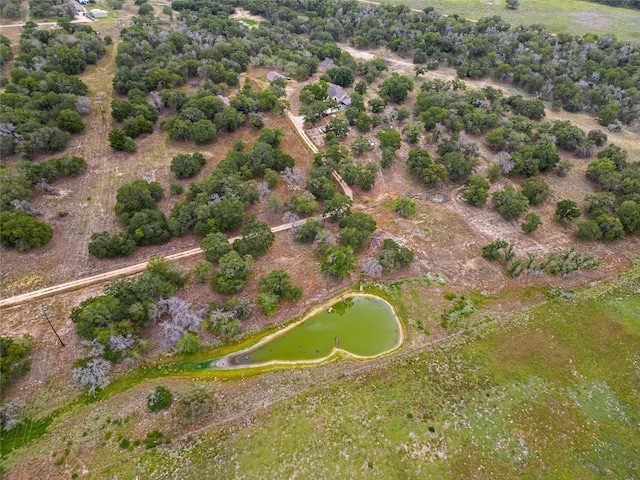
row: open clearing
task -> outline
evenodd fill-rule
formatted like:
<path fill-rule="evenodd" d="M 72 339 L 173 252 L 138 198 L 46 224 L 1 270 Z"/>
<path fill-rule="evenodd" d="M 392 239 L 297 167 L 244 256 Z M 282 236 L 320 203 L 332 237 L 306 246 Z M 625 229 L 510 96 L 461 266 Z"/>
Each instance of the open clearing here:
<path fill-rule="evenodd" d="M 393 238 L 414 250 L 416 258 L 412 266 L 395 275 L 404 278 L 441 274 L 459 288 L 490 295 L 536 285 L 553 285 L 559 288 L 571 288 L 610 277 L 630 267 L 630 261 L 626 253 L 637 251 L 637 239 L 631 238 L 614 243 L 582 243 L 579 248 L 604 262 L 600 270 L 563 277 L 531 275 L 514 280 L 505 276 L 502 266 L 484 261 L 480 256 L 481 247 L 499 237 L 515 243 L 519 255 L 533 253 L 539 257 L 568 248 L 576 242 L 572 235 L 572 227 L 563 227 L 552 221 L 555 201 L 568 197 L 580 203 L 586 194 L 595 192 L 583 175 L 588 162 L 561 153 L 576 166 L 566 178 L 544 175 L 552 190 L 552 199 L 532 209 L 543 219 L 543 225 L 532 235 L 523 234 L 518 221 L 506 222 L 490 207 L 477 208 L 468 205 L 460 198 L 460 185 L 448 183 L 429 189 L 409 176 L 405 163 L 410 146 L 403 144 L 395 165 L 378 175 L 376 186 L 369 193 L 354 187 L 356 203 L 375 218 L 381 235 Z M 137 152 L 131 155 L 111 152 L 106 141 L 112 122 L 108 112 L 111 99 L 111 76 L 114 71 L 115 46 L 108 48 L 107 56 L 84 74 L 94 106 L 87 130 L 73 139 L 68 151 L 85 156 L 90 166 L 87 174 L 54 184 L 65 194 L 58 197 L 36 195 L 33 206 L 46 212 L 55 232 L 50 245 L 21 254 L 11 249 L 3 252 L 2 290 L 4 298 L 67 281 L 136 264 L 156 255 L 169 255 L 196 247 L 200 239 L 192 234 L 173 239 L 165 245 L 139 248 L 132 257 L 112 260 L 96 259 L 88 255 L 87 246 L 92 232 L 119 230 L 113 210 L 116 190 L 122 185 L 139 178 L 158 181 L 166 190 L 173 177 L 169 170 L 170 159 L 179 152 L 201 150 L 209 161 L 196 178 L 183 181 L 184 186 L 207 176 L 238 138 L 251 145 L 259 133 L 248 127 L 222 136 L 217 143 L 201 148 L 192 144 L 168 141 L 165 133 L 157 131 L 139 140 Z M 8 393 L 23 399 L 34 398 L 43 386 L 70 385 L 69 367 L 81 355 L 82 345 L 74 333 L 69 314 L 81 301 L 101 291 L 98 286 L 45 299 L 33 305 L 16 307 L 3 311 L 0 334 L 36 334 L 34 365 L 49 364 L 47 369 L 26 376 L 10 388 Z M 305 299 L 299 304 L 286 304 L 275 317 L 256 316 L 242 325 L 244 331 L 253 332 L 293 317 L 302 309 L 319 302 L 353 282 L 356 278 L 338 282 L 320 274 L 319 263 L 312 253 L 313 247 L 295 243 L 289 233 L 280 233 L 271 251 L 255 265 L 255 272 L 245 292 L 254 297 L 258 291 L 257 279 L 276 267 L 287 271 L 295 284 L 304 287 Z M 269 116 L 267 126 L 281 128 L 285 131 L 284 148 L 307 173 L 311 167 L 312 155 L 287 117 Z M 413 71 L 412 64 L 386 51 L 359 51 L 343 46 L 358 60 L 379 56 L 388 61 L 391 69 L 409 74 Z M 402 219 L 391 210 L 391 198 L 410 194 L 418 204 L 418 215 L 412 219 Z M 189 283 L 182 295 L 203 306 L 217 298 L 208 285 Z M 631 158 L 640 158 L 640 141 L 636 134 L 626 131 L 619 135 L 610 135 L 610 140 L 627 148 Z M 598 126 L 589 116 L 547 111 L 548 119 L 570 119 L 587 131 Z M 272 226 L 282 224 L 282 215 L 266 208 L 265 202 L 260 202 L 249 209 Z M 45 309 L 68 345 L 63 354 L 54 353 L 57 343 L 41 313 L 41 307 Z M 417 81 L 418 85 L 405 104 L 411 108 L 421 81 L 432 78 L 451 79 L 456 75 L 452 68 L 428 72 Z M 317 76 L 304 82 L 289 82 L 287 92 L 294 114 L 299 107 L 298 94 L 304 85 L 317 80 Z M 484 174 L 493 155 L 479 140 L 468 136 L 480 144 L 482 160 L 478 171 Z M 258 89 L 268 69 L 250 69 L 247 74 Z M 492 186 L 492 192 L 508 184 L 517 185 L 522 179 L 503 178 Z M 159 207 L 167 214 L 177 197 L 166 196 Z M 292 194 L 282 181 L 276 192 L 286 201 Z M 363 258 L 377 256 L 379 247 L 371 246 L 358 256 Z M 323 140 L 315 128 L 308 131 L 314 142 L 322 148 Z M 380 151 L 376 150 L 361 157 L 364 162 L 379 160 Z M 467 83 L 471 89 L 494 84 L 486 79 Z M 353 128 L 344 144 L 348 146 L 357 134 Z M 421 142 L 423 146 L 435 157 L 435 146 Z M 60 219 L 54 214 L 61 208 L 70 214 Z M 193 266 L 193 259 L 180 263 L 185 270 Z M 102 98 L 104 114 L 94 101 Z M 337 231 L 336 225 L 330 223 L 327 228 Z"/>
<path fill-rule="evenodd" d="M 640 468 L 638 451 L 640 396 L 634 387 L 640 380 L 639 357 L 640 325 L 635 314 L 640 308 L 640 265 L 636 262 L 634 269 L 614 281 L 580 289 L 567 296 L 548 300 L 534 291 L 519 291 L 519 302 L 512 297 L 476 298 L 480 308 L 474 318 L 492 318 L 493 324 L 456 336 L 429 349 L 430 338 L 409 323 L 407 346 L 399 355 L 363 363 L 343 359 L 311 368 L 283 369 L 230 382 L 208 381 L 197 375 L 149 380 L 127 391 L 126 382 L 97 404 L 79 405 L 55 419 L 56 430 L 66 435 L 48 435 L 10 459 L 13 473 L 6 478 L 24 478 L 37 469 L 49 478 L 66 478 L 79 471 L 83 478 L 287 478 L 296 474 L 304 478 L 536 478 L 540 475 L 556 478 L 578 474 L 581 479 L 599 478 L 608 471 L 617 478 L 627 478 Z M 144 412 L 144 399 L 151 386 L 163 384 L 179 396 L 194 385 L 204 386 L 216 396 L 216 411 L 202 427 L 186 433 L 174 423 L 171 411 L 152 415 Z M 421 313 L 429 324 L 427 310 L 436 308 L 450 292 L 450 286 L 411 280 L 382 287 L 405 314 Z M 117 438 L 141 439 L 152 429 L 160 429 L 172 443 L 151 451 L 138 446 L 123 454 Z M 54 464 L 65 448 L 70 449 L 61 466 Z M 503 311 L 520 303 L 513 314 Z"/>
<path fill-rule="evenodd" d="M 612 7 L 580 0 L 522 0 L 517 10 L 510 10 L 506 8 L 504 0 L 391 0 L 385 3 L 404 4 L 412 8 L 420 9 L 431 7 L 442 13 L 451 14 L 455 13 L 472 20 L 497 15 L 512 25 L 543 24 L 550 31 L 556 33 L 566 33 L 581 36 L 591 32 L 600 35 L 609 35 L 614 33 L 617 38 L 627 41 L 640 41 L 640 11 L 636 10 Z"/>
<path fill-rule="evenodd" d="M 311 368 L 277 370 L 224 382 L 225 376 L 184 374 L 164 376 L 171 368 L 135 369 L 139 364 L 119 365 L 116 374 L 124 374 L 95 403 L 72 385 L 70 367 L 84 351 L 69 317 L 72 307 L 102 291 L 99 285 L 3 311 L 0 334 L 34 334 L 33 371 L 13 383 L 2 395 L 30 402 L 28 414 L 39 420 L 16 432 L 11 440 L 23 445 L 51 422 L 48 434 L 5 458 L 9 479 L 33 478 L 33 471 L 54 480 L 78 473 L 81 478 L 358 478 L 597 478 L 607 474 L 626 479 L 639 471 L 640 405 L 640 366 L 639 345 L 640 277 L 637 237 L 614 243 L 581 243 L 579 248 L 604 262 L 600 270 L 561 277 L 531 275 L 515 280 L 505 276 L 502 266 L 484 261 L 479 255 L 482 246 L 499 237 L 515 243 L 519 255 L 555 253 L 576 243 L 571 230 L 552 221 L 555 202 L 566 197 L 580 202 L 594 188 L 583 177 L 588 161 L 561 153 L 576 166 L 567 177 L 542 176 L 552 189 L 552 199 L 532 209 L 544 222 L 534 235 L 524 235 L 518 221 L 506 222 L 490 207 L 476 208 L 462 202 L 460 186 L 448 183 L 430 190 L 408 176 L 405 161 L 409 148 L 404 142 L 395 165 L 378 176 L 376 187 L 366 193 L 355 187 L 356 203 L 378 221 L 378 232 L 414 249 L 417 257 L 412 266 L 377 286 L 393 301 L 407 329 L 406 346 L 393 356 L 368 362 L 341 359 Z M 168 192 L 170 159 L 179 152 L 203 151 L 209 163 L 193 181 L 206 177 L 238 138 L 251 145 L 259 133 L 246 127 L 207 147 L 169 141 L 159 130 L 139 140 L 136 154 L 111 153 L 106 138 L 113 125 L 109 113 L 116 45 L 107 48 L 107 56 L 83 75 L 95 104 L 85 133 L 74 137 L 67 152 L 84 156 L 90 165 L 87 174 L 55 183 L 62 193 L 58 198 L 36 194 L 33 206 L 46 211 L 55 233 L 50 245 L 25 253 L 2 251 L 2 297 L 9 296 L 195 247 L 200 239 L 191 233 L 161 246 L 141 248 L 128 259 L 98 260 L 88 255 L 87 244 L 93 231 L 119 230 L 113 210 L 117 188 L 135 179 L 157 180 Z M 285 304 L 274 318 L 258 314 L 243 324 L 245 336 L 277 325 L 361 280 L 357 275 L 340 283 L 323 276 L 311 246 L 296 244 L 289 233 L 281 233 L 270 251 L 258 261 L 245 293 L 254 298 L 258 291 L 257 279 L 276 268 L 285 270 L 306 293 L 303 302 Z M 169 387 L 178 398 L 197 384 L 214 393 L 217 403 L 213 416 L 189 430 L 177 424 L 172 410 L 152 416 L 146 411 L 145 398 L 157 383 Z M 619 22 L 606 7 L 580 2 L 586 13 L 576 14 L 573 0 L 557 15 L 558 31 L 580 33 L 614 21 L 622 39 L 640 25 L 640 13 L 625 11 Z M 269 116 L 267 126 L 285 130 L 284 150 L 308 173 L 313 158 L 287 117 Z M 441 314 L 452 306 L 451 295 L 471 297 L 476 312 L 449 331 L 441 326 Z M 161 429 L 172 444 L 148 451 L 143 446 L 122 450 L 118 438 L 142 439 L 153 429 Z M 413 75 L 413 64 L 386 51 L 362 52 L 344 46 L 356 59 L 385 58 L 393 70 Z M 418 204 L 419 215 L 407 221 L 391 211 L 391 198 L 410 194 Z M 190 282 L 180 295 L 201 306 L 216 299 L 209 286 Z M 640 158 L 640 137 L 630 131 L 608 138 L 629 151 L 631 160 Z M 585 130 L 600 128 L 592 117 L 547 110 L 547 120 L 568 119 Z M 249 210 L 271 225 L 283 223 L 281 213 L 271 212 L 262 201 Z M 550 10 L 549 2 L 528 1 L 513 15 L 538 19 L 535 7 Z M 293 112 L 297 114 L 299 91 L 307 82 L 290 82 L 287 89 Z M 475 2 L 490 11 L 479 16 L 499 14 L 513 23 L 503 5 Z M 40 312 L 44 309 L 67 345 L 60 347 Z M 507 94 L 522 93 L 482 79 L 466 82 L 472 89 L 494 84 Z M 452 68 L 426 72 L 422 79 L 455 77 Z M 480 145 L 482 174 L 493 154 L 476 139 Z M 472 2 L 435 0 L 435 7 L 470 6 Z M 491 191 L 519 183 L 523 179 L 500 178 Z M 247 73 L 257 87 L 268 70 L 261 68 Z M 159 207 L 167 213 L 177 198 L 167 195 Z M 369 246 L 359 257 L 377 257 L 379 247 Z M 307 133 L 322 148 L 322 138 L 314 128 Z M 281 183 L 277 191 L 285 200 L 293 194 Z M 162 362 L 164 352 L 156 347 L 148 355 Z M 379 150 L 360 157 L 364 161 L 379 160 Z M 104 23 L 103 32 L 117 38 L 117 29 Z M 64 219 L 54 216 L 59 208 L 70 212 Z M 152 326 L 145 334 L 156 340 L 158 333 Z M 186 271 L 194 263 L 193 258 L 180 264 Z M 434 155 L 435 145 L 420 143 Z M 478 13 L 458 11 L 472 19 Z M 352 130 L 345 146 L 358 135 Z M 405 104 L 411 108 L 415 90 Z M 556 17 L 543 19 L 551 26 Z"/>

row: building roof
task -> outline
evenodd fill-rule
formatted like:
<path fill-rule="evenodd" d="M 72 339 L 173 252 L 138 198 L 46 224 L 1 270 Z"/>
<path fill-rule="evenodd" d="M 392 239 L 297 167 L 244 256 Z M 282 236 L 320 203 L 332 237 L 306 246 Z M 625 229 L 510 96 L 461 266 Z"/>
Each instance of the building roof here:
<path fill-rule="evenodd" d="M 329 86 L 327 91 L 329 98 L 339 102 L 343 100 L 346 96 L 346 92 L 338 85 L 332 83 L 328 83 Z"/>
<path fill-rule="evenodd" d="M 266 76 L 268 81 L 273 81 L 280 78 L 288 79 L 289 78 L 275 71 L 269 71 Z"/>

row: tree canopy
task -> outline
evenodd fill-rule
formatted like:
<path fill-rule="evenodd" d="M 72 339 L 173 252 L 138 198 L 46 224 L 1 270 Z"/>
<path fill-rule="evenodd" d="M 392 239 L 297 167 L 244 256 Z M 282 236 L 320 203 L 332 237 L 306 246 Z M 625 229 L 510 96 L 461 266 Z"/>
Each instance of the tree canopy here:
<path fill-rule="evenodd" d="M 527 197 L 516 191 L 512 186 L 506 185 L 503 190 L 494 192 L 492 196 L 492 202 L 494 206 L 505 220 L 511 220 L 520 216 L 520 214 L 528 209 L 529 203 Z"/>

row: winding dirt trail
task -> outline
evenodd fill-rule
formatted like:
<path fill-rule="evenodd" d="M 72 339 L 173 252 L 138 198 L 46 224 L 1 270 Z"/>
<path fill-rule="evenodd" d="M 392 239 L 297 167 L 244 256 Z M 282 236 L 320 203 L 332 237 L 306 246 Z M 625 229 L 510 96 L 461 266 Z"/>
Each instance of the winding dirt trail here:
<path fill-rule="evenodd" d="M 80 289 L 95 284 L 105 282 L 123 276 L 133 275 L 142 272 L 147 268 L 148 260 L 147 261 L 139 263 L 126 267 L 68 282 L 0 300 L 0 309 L 16 306 L 33 300 L 51 296 L 64 292 Z M 178 260 L 203 254 L 202 248 L 197 247 L 164 257 L 170 261 Z M 294 227 L 293 223 L 287 223 L 270 228 L 275 233 L 288 230 Z M 303 219 L 296 222 L 295 227 L 305 223 L 308 219 Z M 242 237 L 237 236 L 228 239 L 230 243 Z"/>
<path fill-rule="evenodd" d="M 38 299 L 48 297 L 62 293 L 83 288 L 92 285 L 109 281 L 119 277 L 132 275 L 142 272 L 147 268 L 148 260 L 136 264 L 87 277 L 40 289 L 0 300 L 0 310 L 29 302 Z M 300 137 L 313 153 L 318 153 L 319 151 L 315 144 L 309 139 L 304 130 L 302 117 L 293 115 L 291 112 L 287 112 L 288 117 Z M 202 255 L 203 250 L 197 247 L 166 256 L 166 260 L 173 261 Z M 333 176 L 348 197 L 353 199 L 353 192 L 336 171 L 333 171 Z M 302 219 L 294 224 L 290 223 L 279 225 L 270 229 L 275 233 L 291 229 L 295 226 L 305 223 L 307 219 Z M 229 239 L 230 243 L 241 237 L 233 237 Z"/>
<path fill-rule="evenodd" d="M 319 153 L 317 146 L 313 143 L 304 130 L 304 120 L 302 116 L 297 116 L 288 111 L 287 115 L 293 126 L 295 127 L 298 134 L 302 140 L 310 149 L 315 154 Z M 332 170 L 332 175 L 346 196 L 353 200 L 353 192 L 349 185 L 345 182 L 336 170 Z"/>

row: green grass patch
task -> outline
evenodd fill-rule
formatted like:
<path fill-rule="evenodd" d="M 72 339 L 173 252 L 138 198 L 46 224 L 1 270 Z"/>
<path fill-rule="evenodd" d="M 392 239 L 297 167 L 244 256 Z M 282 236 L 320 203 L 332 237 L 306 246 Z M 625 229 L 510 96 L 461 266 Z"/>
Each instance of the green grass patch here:
<path fill-rule="evenodd" d="M 640 467 L 640 398 L 637 394 L 640 333 L 640 324 L 628 318 L 637 304 L 638 270 L 629 278 L 575 291 L 574 298 L 557 298 L 519 314 L 509 322 L 490 325 L 445 346 L 390 362 L 355 378 L 340 380 L 283 401 L 254 417 L 252 427 L 241 427 L 228 437 L 214 430 L 199 437 L 200 444 L 185 453 L 193 461 L 189 467 L 160 450 L 144 473 L 177 468 L 181 478 L 198 478 L 206 474 L 221 478 L 283 478 L 296 474 L 302 477 L 353 478 L 599 478 L 608 471 L 618 478 L 631 478 Z M 413 296 L 410 292 L 402 298 L 410 310 Z"/>
<path fill-rule="evenodd" d="M 448 14 L 456 13 L 466 18 L 477 20 L 479 18 L 497 15 L 512 25 L 541 24 L 546 26 L 549 31 L 556 33 L 565 33 L 582 36 L 588 33 L 595 33 L 599 35 L 614 34 L 617 38 L 627 41 L 640 41 L 640 35 L 640 11 L 606 6 L 579 0 L 527 0 L 521 1 L 518 10 L 510 10 L 506 8 L 506 2 L 501 0 L 403 0 L 385 2 L 405 4 L 412 8 L 421 9 L 431 6 L 441 13 Z"/>
<path fill-rule="evenodd" d="M 11 430 L 7 432 L 3 432 L 0 436 L 0 456 L 3 457 L 12 451 L 18 449 L 39 438 L 46 432 L 54 417 L 49 416 L 39 420 L 27 420 Z"/>
<path fill-rule="evenodd" d="M 259 374 L 263 376 L 256 384 L 277 386 L 318 374 L 303 392 L 275 400 L 266 392 L 265 401 L 277 400 L 265 409 L 250 409 L 246 412 L 251 421 L 234 424 L 230 430 L 208 430 L 187 442 L 174 442 L 155 449 L 165 437 L 152 430 L 148 439 L 136 440 L 132 430 L 143 418 L 135 418 L 125 426 L 118 420 L 105 422 L 94 447 L 91 478 L 140 476 L 147 479 L 169 471 L 179 478 L 331 478 L 568 478 L 595 479 L 607 475 L 630 479 L 640 468 L 640 399 L 638 395 L 640 327 L 636 313 L 639 307 L 640 263 L 637 258 L 632 270 L 615 280 L 572 291 L 570 296 L 545 297 L 543 288 L 535 292 L 541 304 L 517 313 L 510 319 L 490 323 L 463 335 L 455 335 L 438 347 L 402 355 L 351 375 L 341 375 L 341 364 L 284 372 L 280 369 L 230 372 L 198 370 L 207 357 L 190 357 L 141 369 L 117 381 L 102 394 L 113 396 L 143 381 L 165 375 L 175 378 L 236 380 Z M 364 285 L 362 289 L 388 298 L 404 315 L 419 316 L 431 298 L 440 302 L 438 313 L 463 297 L 477 302 L 474 318 L 487 314 L 494 300 L 502 302 L 518 293 L 512 290 L 497 300 L 463 292 L 451 301 L 444 300 L 441 285 L 420 279 Z M 89 418 L 92 406 L 70 403 L 65 412 Z M 242 396 L 241 382 L 229 385 L 230 391 Z M 66 432 L 59 432 L 50 427 L 51 439 Z M 58 448 L 54 462 L 65 457 Z M 217 351 L 231 351 L 238 344 Z M 123 438 L 134 442 L 121 446 Z M 242 341 L 250 345 L 253 337 Z"/>

